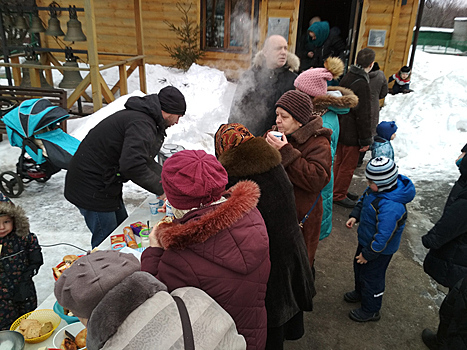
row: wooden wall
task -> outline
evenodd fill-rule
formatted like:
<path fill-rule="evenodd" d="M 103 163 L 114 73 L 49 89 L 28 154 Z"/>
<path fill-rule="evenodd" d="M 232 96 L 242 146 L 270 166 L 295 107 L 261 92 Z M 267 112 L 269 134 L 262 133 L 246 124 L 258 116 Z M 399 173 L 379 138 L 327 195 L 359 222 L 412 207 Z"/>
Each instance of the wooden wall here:
<path fill-rule="evenodd" d="M 407 0 L 407 5 L 402 5 L 400 0 L 364 0 L 361 25 L 358 42 L 358 50 L 362 48 L 367 47 L 369 31 L 370 29 L 387 30 L 385 44 L 383 48 L 371 47 L 376 53 L 376 60 L 387 77 L 395 73 L 404 65 L 408 64 L 408 57 L 413 34 L 413 28 L 415 24 L 418 8 L 419 0 Z"/>

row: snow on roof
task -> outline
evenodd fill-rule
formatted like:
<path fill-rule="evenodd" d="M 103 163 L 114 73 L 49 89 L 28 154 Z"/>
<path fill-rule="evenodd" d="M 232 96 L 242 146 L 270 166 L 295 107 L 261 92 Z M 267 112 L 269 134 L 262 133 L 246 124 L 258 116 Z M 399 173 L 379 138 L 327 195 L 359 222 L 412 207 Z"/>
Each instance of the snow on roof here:
<path fill-rule="evenodd" d="M 454 29 L 452 28 L 447 28 L 429 27 L 420 27 L 420 31 L 429 32 L 440 32 L 449 33 L 453 33 Z"/>

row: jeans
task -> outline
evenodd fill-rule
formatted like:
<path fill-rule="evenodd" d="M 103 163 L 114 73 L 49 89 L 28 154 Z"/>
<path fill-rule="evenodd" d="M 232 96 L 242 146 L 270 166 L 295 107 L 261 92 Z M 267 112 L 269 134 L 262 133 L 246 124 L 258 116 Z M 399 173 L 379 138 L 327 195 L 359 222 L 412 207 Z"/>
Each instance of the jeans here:
<path fill-rule="evenodd" d="M 85 219 L 86 224 L 92 234 L 91 244 L 93 249 L 94 248 L 104 241 L 128 216 L 123 200 L 120 205 L 120 209 L 116 211 L 110 212 L 99 212 L 78 208 Z"/>
<path fill-rule="evenodd" d="M 385 274 L 392 257 L 392 255 L 386 255 L 380 254 L 376 259 L 369 261 L 365 264 L 358 264 L 354 258 L 355 290 L 361 297 L 361 307 L 363 311 L 370 313 L 377 313 L 381 308 L 382 302 L 382 298 L 385 288 Z M 355 256 L 357 256 L 361 253 L 363 246 L 359 244 Z"/>

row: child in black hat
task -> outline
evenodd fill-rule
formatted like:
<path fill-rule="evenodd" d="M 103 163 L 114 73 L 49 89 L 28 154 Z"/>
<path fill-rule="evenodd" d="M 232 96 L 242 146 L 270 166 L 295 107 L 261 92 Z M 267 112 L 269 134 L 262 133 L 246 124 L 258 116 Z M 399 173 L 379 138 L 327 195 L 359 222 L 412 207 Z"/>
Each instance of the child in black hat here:
<path fill-rule="evenodd" d="M 407 66 L 403 66 L 399 71 L 398 73 L 394 74 L 389 78 L 388 83 L 395 81 L 395 82 L 390 92 L 394 95 L 400 93 L 408 93 L 414 91 L 410 89 L 409 88 L 410 84 L 411 72 L 411 68 Z"/>

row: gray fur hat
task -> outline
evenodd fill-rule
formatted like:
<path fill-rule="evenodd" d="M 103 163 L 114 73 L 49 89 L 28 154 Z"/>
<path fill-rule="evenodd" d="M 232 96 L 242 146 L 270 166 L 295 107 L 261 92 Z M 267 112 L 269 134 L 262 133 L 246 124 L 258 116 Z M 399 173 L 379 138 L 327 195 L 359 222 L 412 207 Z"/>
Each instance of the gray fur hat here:
<path fill-rule="evenodd" d="M 104 250 L 92 253 L 82 257 L 75 262 L 72 266 L 65 270 L 55 283 L 54 294 L 59 304 L 63 307 L 71 310 L 76 316 L 89 319 L 93 310 L 110 290 L 120 283 L 124 279 L 140 269 L 140 261 L 133 255 L 110 250 Z"/>
<path fill-rule="evenodd" d="M 17 236 L 22 237 L 29 235 L 29 221 L 26 215 L 24 210 L 19 206 L 15 206 L 11 201 L 2 200 L 0 203 L 0 216 L 4 216 L 8 215 L 13 219 L 14 225 L 14 231 Z"/>

